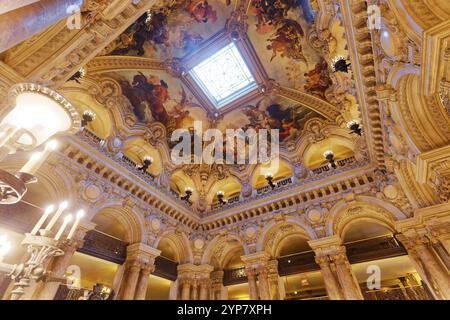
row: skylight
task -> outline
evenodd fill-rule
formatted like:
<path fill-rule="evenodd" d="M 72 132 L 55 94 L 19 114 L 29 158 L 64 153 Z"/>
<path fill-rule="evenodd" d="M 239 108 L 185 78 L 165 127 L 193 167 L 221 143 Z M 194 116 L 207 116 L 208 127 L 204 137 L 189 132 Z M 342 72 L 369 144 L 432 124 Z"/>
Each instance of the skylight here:
<path fill-rule="evenodd" d="M 193 68 L 190 73 L 198 84 L 218 109 L 222 107 L 226 104 L 238 98 L 246 93 L 256 87 L 256 82 L 243 58 L 234 43 L 231 43 L 220 50 L 210 57 Z"/>

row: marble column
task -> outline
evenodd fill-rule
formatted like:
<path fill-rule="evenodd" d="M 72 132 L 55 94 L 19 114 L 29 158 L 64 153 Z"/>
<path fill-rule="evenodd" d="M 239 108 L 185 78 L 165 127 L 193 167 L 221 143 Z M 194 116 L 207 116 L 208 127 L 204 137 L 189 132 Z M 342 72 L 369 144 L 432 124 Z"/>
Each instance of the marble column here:
<path fill-rule="evenodd" d="M 137 284 L 135 296 L 135 300 L 144 300 L 147 298 L 146 297 L 150 274 L 154 271 L 154 266 L 152 265 L 150 266 L 145 266 L 141 269 L 138 282 Z"/>
<path fill-rule="evenodd" d="M 250 300 L 266 299 L 264 300 L 270 299 L 270 291 L 267 273 L 268 271 L 268 262 L 270 259 L 270 255 L 266 252 L 263 251 L 241 256 L 241 260 L 245 263 L 245 268 L 249 284 L 249 288 Z M 259 285 L 258 287 L 257 280 L 259 280 Z"/>
<path fill-rule="evenodd" d="M 223 282 L 224 272 L 222 271 L 215 271 L 211 272 L 211 299 L 216 300 L 226 300 L 226 299 L 222 293 L 222 292 L 227 289 L 223 286 Z"/>
<path fill-rule="evenodd" d="M 203 297 L 201 292 L 203 283 L 208 283 L 209 287 L 209 282 L 211 278 L 211 274 L 214 268 L 212 266 L 204 264 L 205 265 L 196 265 L 188 263 L 188 264 L 179 265 L 177 269 L 178 271 L 178 278 L 182 284 L 181 291 L 181 300 L 197 300 Z M 205 293 L 202 294 L 205 295 Z"/>
<path fill-rule="evenodd" d="M 249 288 L 249 292 L 250 300 L 257 300 L 259 299 L 258 290 L 256 279 L 256 275 L 255 272 L 251 271 L 248 271 L 247 274 Z"/>
<path fill-rule="evenodd" d="M 210 284 L 208 281 L 203 281 L 200 285 L 200 300 L 208 300 L 209 298 L 208 290 L 211 285 Z"/>
<path fill-rule="evenodd" d="M 285 293 L 284 284 L 278 273 L 278 260 L 274 259 L 275 260 L 270 260 L 268 263 L 268 276 L 270 292 L 270 299 L 273 300 L 284 300 L 285 296 Z"/>
<path fill-rule="evenodd" d="M 9 49 L 30 37 L 42 31 L 61 20 L 67 18 L 74 12 L 67 9 L 71 6 L 75 6 L 81 8 L 84 0 L 42 0 L 26 6 L 2 14 L 0 21 L 0 30 L 2 30 L 3 35 L 0 39 L 0 53 Z"/>
<path fill-rule="evenodd" d="M 191 280 L 189 279 L 185 279 L 182 283 L 182 289 L 181 296 L 181 300 L 190 300 L 191 286 Z"/>
<path fill-rule="evenodd" d="M 341 245 L 342 241 L 337 235 L 324 238 L 308 241 L 308 243 L 315 253 L 316 260 L 320 267 L 324 278 L 326 289 L 330 299 L 339 299 L 343 298 L 347 300 L 363 300 L 363 296 L 360 288 L 347 257 L 345 247 Z"/>
<path fill-rule="evenodd" d="M 200 289 L 198 281 L 194 281 L 192 288 L 192 300 L 198 300 L 199 298 L 199 287 Z"/>
<path fill-rule="evenodd" d="M 141 300 L 145 299 L 148 282 L 148 276 L 154 267 L 155 259 L 162 252 L 145 244 L 137 243 L 127 246 L 127 254 L 126 271 L 121 284 L 121 292 L 119 293 L 119 297 L 124 300 L 140 299 Z"/>
<path fill-rule="evenodd" d="M 408 254 L 413 261 L 420 276 L 424 282 L 426 282 L 434 297 L 440 300 L 450 300 L 450 277 L 442 262 L 439 259 L 437 254 L 434 250 L 430 240 L 424 236 L 412 236 L 398 235 L 397 237 L 404 245 L 408 252 Z"/>
<path fill-rule="evenodd" d="M 335 265 L 336 269 L 337 276 L 345 298 L 347 300 L 363 300 L 363 296 L 360 288 L 358 283 L 357 283 L 350 264 L 347 257 L 345 253 L 345 247 L 339 247 L 339 252 L 330 256 Z"/>
<path fill-rule="evenodd" d="M 342 290 L 336 278 L 336 276 L 331 269 L 329 256 L 316 256 L 315 261 L 320 266 L 322 275 L 327 293 L 330 300 L 343 300 L 343 295 L 341 294 Z"/>
<path fill-rule="evenodd" d="M 268 275 L 266 270 L 262 270 L 258 273 L 259 291 L 259 295 L 261 300 L 269 300 L 271 299 L 269 286 Z"/>
<path fill-rule="evenodd" d="M 141 269 L 141 264 L 137 261 L 132 261 L 128 267 L 127 272 L 126 281 L 124 285 L 123 293 L 122 298 L 124 300 L 133 300 L 135 295 L 137 283 L 138 281 Z"/>

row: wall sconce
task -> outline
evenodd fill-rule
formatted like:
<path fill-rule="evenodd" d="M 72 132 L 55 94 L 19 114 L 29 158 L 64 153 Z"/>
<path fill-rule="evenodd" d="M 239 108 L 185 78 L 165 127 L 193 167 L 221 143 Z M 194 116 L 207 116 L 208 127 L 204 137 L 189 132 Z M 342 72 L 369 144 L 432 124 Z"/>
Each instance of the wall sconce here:
<path fill-rule="evenodd" d="M 266 180 L 271 188 L 273 189 L 277 186 L 273 183 L 273 175 L 271 174 L 267 174 L 265 177 Z"/>
<path fill-rule="evenodd" d="M 224 200 L 224 197 L 225 195 L 223 191 L 218 191 L 217 193 L 217 197 L 220 204 L 221 206 L 222 204 L 222 206 L 226 204 L 227 202 L 228 201 Z"/>
<path fill-rule="evenodd" d="M 334 154 L 331 150 L 327 150 L 326 152 L 325 150 L 324 156 L 328 161 L 330 165 L 333 169 L 336 169 L 337 167 L 336 162 L 335 164 Z"/>
<path fill-rule="evenodd" d="M 81 68 L 67 80 L 70 81 L 74 81 L 78 83 L 79 84 L 81 84 L 80 80 L 84 78 L 85 77 L 87 72 L 85 67 Z"/>
<path fill-rule="evenodd" d="M 337 58 L 333 59 L 333 67 L 336 73 L 337 72 L 341 72 L 348 73 L 348 69 L 351 65 L 351 63 L 347 63 L 347 60 L 343 57 L 335 57 Z"/>
<path fill-rule="evenodd" d="M 82 115 L 81 127 L 86 127 L 90 122 L 94 121 L 96 117 L 95 113 L 89 110 L 86 110 Z"/>
<path fill-rule="evenodd" d="M 14 154 L 17 150 L 30 151 L 38 147 L 53 136 L 59 133 L 75 133 L 81 129 L 81 119 L 79 114 L 68 100 L 55 91 L 37 84 L 27 83 L 14 85 L 10 90 L 8 98 L 10 109 L 0 123 L 0 162 L 9 154 Z M 13 204 L 19 202 L 27 191 L 26 184 L 36 182 L 35 173 L 56 146 L 55 142 L 48 142 L 43 153 L 34 155 L 21 171 L 14 175 L 0 169 L 0 204 Z"/>
<path fill-rule="evenodd" d="M 185 201 L 189 203 L 190 197 L 192 196 L 193 192 L 192 188 L 188 187 L 186 188 L 185 189 L 185 196 L 183 196 L 182 195 L 181 200 Z"/>
<path fill-rule="evenodd" d="M 351 131 L 351 133 L 358 134 L 356 135 L 362 136 L 362 128 L 359 123 L 355 120 L 354 120 L 347 122 L 347 126 Z"/>
<path fill-rule="evenodd" d="M 140 170 L 144 172 L 146 172 L 150 166 L 153 162 L 154 161 L 152 157 L 151 156 L 147 156 L 145 157 L 144 157 L 143 161 L 143 165 L 140 167 L 138 167 L 138 170 Z"/>

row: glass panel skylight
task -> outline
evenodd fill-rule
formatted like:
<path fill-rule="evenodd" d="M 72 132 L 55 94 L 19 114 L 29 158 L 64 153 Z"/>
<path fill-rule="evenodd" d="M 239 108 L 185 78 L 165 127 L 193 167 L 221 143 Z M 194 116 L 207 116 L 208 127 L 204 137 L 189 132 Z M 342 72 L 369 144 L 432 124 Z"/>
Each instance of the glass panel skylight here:
<path fill-rule="evenodd" d="M 251 90 L 256 86 L 256 82 L 241 55 L 234 43 L 231 43 L 212 56 L 193 68 L 191 74 L 204 91 L 210 98 L 217 108 L 219 108 Z"/>

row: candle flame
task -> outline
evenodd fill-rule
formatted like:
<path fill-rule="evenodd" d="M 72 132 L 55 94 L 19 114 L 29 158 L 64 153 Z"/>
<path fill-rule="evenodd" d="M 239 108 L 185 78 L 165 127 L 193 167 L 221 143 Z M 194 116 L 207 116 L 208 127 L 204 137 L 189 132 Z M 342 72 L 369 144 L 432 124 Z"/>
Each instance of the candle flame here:
<path fill-rule="evenodd" d="M 45 211 L 45 214 L 51 214 L 53 211 L 54 213 L 55 207 L 54 205 L 51 205 L 47 207 Z"/>
<path fill-rule="evenodd" d="M 69 202 L 65 201 L 61 203 L 59 207 L 59 209 L 62 209 L 63 210 L 67 208 L 68 207 L 68 203 Z"/>
<path fill-rule="evenodd" d="M 85 215 L 85 211 L 83 210 L 79 210 L 77 214 L 77 219 L 80 219 L 84 217 Z"/>
<path fill-rule="evenodd" d="M 56 140 L 52 140 L 48 142 L 47 145 L 50 149 L 55 150 L 56 150 L 57 146 L 58 148 L 58 142 Z"/>

